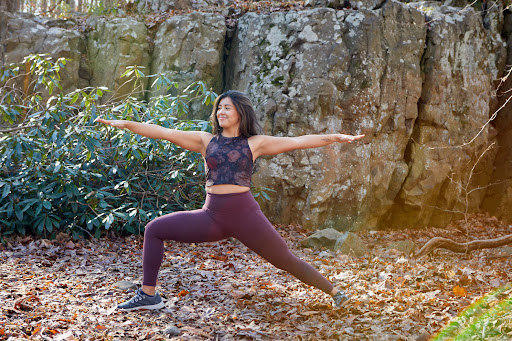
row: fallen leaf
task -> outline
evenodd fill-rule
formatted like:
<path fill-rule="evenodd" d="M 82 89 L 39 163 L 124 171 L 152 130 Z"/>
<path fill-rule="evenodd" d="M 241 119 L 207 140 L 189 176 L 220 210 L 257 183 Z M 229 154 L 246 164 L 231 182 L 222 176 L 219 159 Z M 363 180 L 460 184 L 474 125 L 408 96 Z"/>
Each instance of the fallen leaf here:
<path fill-rule="evenodd" d="M 457 285 L 453 288 L 454 295 L 455 294 L 457 296 L 465 297 L 467 296 L 467 292 L 466 289 Z"/>
<path fill-rule="evenodd" d="M 66 249 L 73 249 L 75 248 L 75 244 L 71 241 L 67 241 L 69 242 L 65 243 L 65 245 L 64 245 Z"/>
<path fill-rule="evenodd" d="M 227 261 L 227 256 L 219 256 L 211 254 L 210 257 L 214 259 L 219 260 L 224 262 Z"/>
<path fill-rule="evenodd" d="M 39 323 L 38 325 L 34 330 L 32 333 L 32 336 L 35 336 L 42 332 L 43 329 L 45 329 L 41 327 Z"/>
<path fill-rule="evenodd" d="M 231 293 L 231 296 L 236 299 L 240 299 L 245 297 L 246 296 L 248 295 L 245 292 L 237 290 L 233 290 Z"/>
<path fill-rule="evenodd" d="M 353 323 L 353 321 L 359 316 L 355 315 L 353 315 L 349 316 L 349 317 L 345 319 L 345 323 L 349 325 Z"/>
<path fill-rule="evenodd" d="M 40 298 L 32 294 L 21 298 L 16 301 L 14 305 L 14 309 L 21 310 L 29 311 L 34 309 L 34 306 L 30 305 L 31 302 L 38 302 Z"/>

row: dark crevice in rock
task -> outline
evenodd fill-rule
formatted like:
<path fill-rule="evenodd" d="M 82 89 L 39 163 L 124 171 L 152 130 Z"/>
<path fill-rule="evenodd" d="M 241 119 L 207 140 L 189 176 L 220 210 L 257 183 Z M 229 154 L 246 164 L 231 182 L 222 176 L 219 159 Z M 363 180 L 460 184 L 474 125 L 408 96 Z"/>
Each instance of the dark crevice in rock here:
<path fill-rule="evenodd" d="M 0 45 L 0 66 L 4 66 L 5 64 L 5 59 L 6 49 L 5 42 L 7 35 L 7 22 L 6 18 L 8 15 L 5 11 L 4 13 L 0 12 L 0 42 L 2 42 Z"/>
<path fill-rule="evenodd" d="M 92 86 L 91 82 L 93 77 L 92 73 L 92 69 L 90 63 L 88 46 L 89 34 L 82 34 L 80 41 L 80 50 L 81 54 L 79 64 L 78 73 L 79 79 L 83 80 L 87 86 Z"/>
<path fill-rule="evenodd" d="M 374 10 L 378 10 L 382 8 L 389 0 L 385 0 L 381 2 L 378 5 L 371 9 Z"/>
<path fill-rule="evenodd" d="M 403 160 L 407 165 L 408 167 L 407 175 L 403 179 L 400 189 L 393 200 L 393 204 L 388 213 L 384 215 L 380 221 L 380 226 L 386 226 L 391 222 L 395 220 L 393 215 L 402 214 L 397 208 L 405 205 L 404 199 L 401 196 L 403 192 L 403 186 L 406 182 L 414 159 L 414 155 L 413 144 L 416 142 L 414 137 L 417 133 L 418 129 L 418 121 L 423 99 L 423 89 L 422 93 L 418 99 L 417 104 L 417 117 L 414 119 L 407 119 L 406 121 L 407 131 L 412 130 L 406 147 L 404 151 Z M 427 31 L 425 35 L 425 42 L 420 59 L 420 66 L 422 78 L 422 87 L 424 86 L 425 80 L 425 62 L 428 57 L 427 52 L 427 48 L 430 38 L 429 30 L 425 28 Z"/>
<path fill-rule="evenodd" d="M 227 84 L 228 78 L 228 73 L 230 68 L 229 65 L 229 57 L 231 52 L 232 42 L 237 30 L 237 21 L 230 19 L 226 19 L 226 33 L 224 41 L 223 54 L 223 60 L 221 68 L 221 86 L 222 92 L 230 90 L 226 88 L 230 85 Z"/>
<path fill-rule="evenodd" d="M 155 47 L 155 43 L 157 32 L 161 28 L 162 24 L 149 27 L 146 23 L 147 31 L 146 41 L 148 42 L 148 48 L 147 52 L 149 57 L 148 69 L 147 72 L 153 74 L 154 64 L 156 59 L 154 55 Z M 146 85 L 144 93 L 144 100 L 149 102 L 151 95 L 151 86 L 155 80 L 154 78 L 150 78 Z"/>
<path fill-rule="evenodd" d="M 490 18 L 487 16 L 488 12 L 488 5 L 489 7 L 488 1 L 482 1 L 482 19 L 483 27 L 486 29 L 490 29 L 491 27 Z"/>

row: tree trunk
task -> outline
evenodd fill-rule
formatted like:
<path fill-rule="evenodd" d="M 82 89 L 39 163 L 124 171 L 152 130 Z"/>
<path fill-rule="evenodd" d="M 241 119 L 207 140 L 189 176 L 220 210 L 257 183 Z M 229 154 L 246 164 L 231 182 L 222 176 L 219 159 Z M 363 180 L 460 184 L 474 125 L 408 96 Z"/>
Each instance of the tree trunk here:
<path fill-rule="evenodd" d="M 21 9 L 21 0 L 3 0 L 1 1 L 0 2 L 0 11 L 5 11 L 13 13 L 15 12 L 19 12 Z"/>
<path fill-rule="evenodd" d="M 49 9 L 50 15 L 54 15 L 54 14 L 56 10 L 57 4 L 57 0 L 48 0 L 50 1 L 49 4 Z"/>
<path fill-rule="evenodd" d="M 47 0 L 41 0 L 40 12 L 43 14 L 47 14 L 46 13 L 48 9 L 48 5 Z"/>

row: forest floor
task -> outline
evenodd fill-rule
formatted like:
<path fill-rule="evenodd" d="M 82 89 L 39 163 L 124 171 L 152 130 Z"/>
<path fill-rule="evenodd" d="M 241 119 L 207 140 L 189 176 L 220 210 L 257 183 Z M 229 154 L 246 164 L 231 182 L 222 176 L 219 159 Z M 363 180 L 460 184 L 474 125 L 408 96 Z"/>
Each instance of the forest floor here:
<path fill-rule="evenodd" d="M 330 297 L 316 289 L 307 287 L 290 275 L 271 266 L 236 240 L 201 244 L 168 243 L 159 277 L 159 291 L 167 307 L 158 311 L 120 312 L 115 305 L 133 296 L 133 289 L 121 290 L 115 285 L 120 281 L 141 282 L 141 256 L 143 240 L 141 236 L 112 237 L 95 240 L 72 241 L 62 234 L 54 241 L 29 237 L 10 238 L 8 246 L 0 246 L 0 339 L 13 340 L 29 339 L 48 340 L 217 340 L 427 340 L 474 301 L 490 291 L 507 283 L 512 272 L 512 248 L 504 247 L 459 254 L 439 249 L 429 256 L 415 259 L 388 247 L 391 242 L 408 239 L 421 246 L 433 236 L 442 236 L 461 241 L 496 238 L 510 233 L 511 227 L 485 215 L 472 215 L 468 234 L 459 232 L 460 222 L 443 229 L 434 228 L 400 231 L 375 231 L 358 233 L 371 251 L 367 257 L 354 258 L 325 249 L 309 249 L 300 246 L 300 241 L 313 232 L 295 226 L 276 226 L 296 255 L 312 264 L 331 280 L 344 288 L 351 297 L 349 304 L 338 310 L 332 310 Z M 173 337 L 165 332 L 180 333 Z"/>

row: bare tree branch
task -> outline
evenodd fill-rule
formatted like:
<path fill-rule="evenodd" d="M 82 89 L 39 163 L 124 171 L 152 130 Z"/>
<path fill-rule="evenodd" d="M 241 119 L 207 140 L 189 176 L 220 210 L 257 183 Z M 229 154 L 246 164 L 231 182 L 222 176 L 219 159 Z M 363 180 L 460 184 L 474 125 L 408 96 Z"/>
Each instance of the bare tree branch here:
<path fill-rule="evenodd" d="M 40 125 L 38 124 L 34 125 L 24 126 L 19 126 L 14 128 L 2 130 L 0 130 L 0 133 L 9 133 L 18 131 L 27 129 L 40 127 Z"/>

